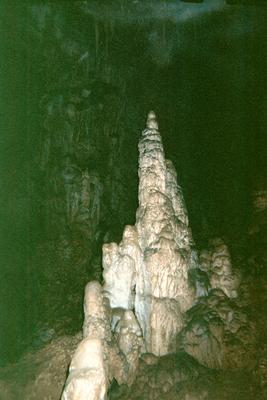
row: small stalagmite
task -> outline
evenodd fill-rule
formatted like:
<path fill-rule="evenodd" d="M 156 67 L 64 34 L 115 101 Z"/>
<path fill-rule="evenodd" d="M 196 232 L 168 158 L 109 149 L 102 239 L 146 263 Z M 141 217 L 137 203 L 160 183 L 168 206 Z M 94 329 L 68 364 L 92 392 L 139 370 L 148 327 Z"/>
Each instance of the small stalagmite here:
<path fill-rule="evenodd" d="M 79 345 L 73 357 L 69 370 L 69 375 L 65 385 L 64 391 L 62 396 L 62 400 L 107 400 L 107 393 L 108 383 L 105 368 L 103 349 L 102 347 L 101 340 L 86 338 Z"/>

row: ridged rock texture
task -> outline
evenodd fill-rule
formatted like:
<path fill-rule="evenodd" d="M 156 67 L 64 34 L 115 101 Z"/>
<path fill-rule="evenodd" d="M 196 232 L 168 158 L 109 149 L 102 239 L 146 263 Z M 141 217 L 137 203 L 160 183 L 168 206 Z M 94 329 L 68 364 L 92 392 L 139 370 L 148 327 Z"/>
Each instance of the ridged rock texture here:
<path fill-rule="evenodd" d="M 181 330 L 183 326 L 183 314 L 192 305 L 193 297 L 193 290 L 189 287 L 188 270 L 190 266 L 191 252 L 190 245 L 192 241 L 185 206 L 181 192 L 176 183 L 176 174 L 170 161 L 166 162 L 162 143 L 154 112 L 148 114 L 147 127 L 143 132 L 139 145 L 139 206 L 136 216 L 136 223 L 134 227 L 126 226 L 122 241 L 118 247 L 115 243 L 103 246 L 104 289 L 112 308 L 134 309 L 144 337 L 146 351 L 159 356 L 175 351 L 175 337 Z"/>
<path fill-rule="evenodd" d="M 237 273 L 233 273 L 232 268 L 231 258 L 229 250 L 227 246 L 221 238 L 217 238 L 210 241 L 210 249 L 203 251 L 200 255 L 200 260 L 203 269 L 208 273 L 210 281 L 211 287 L 214 289 L 220 289 L 230 298 L 237 298 L 237 291 L 240 281 L 239 277 Z"/>
<path fill-rule="evenodd" d="M 178 184 L 175 170 L 171 162 L 166 160 L 155 114 L 150 111 L 147 121 L 147 125 L 139 142 L 139 205 L 134 226 L 127 225 L 124 230 L 121 244 L 111 243 L 103 245 L 103 287 L 97 281 L 89 282 L 85 289 L 84 310 L 83 340 L 78 347 L 71 364 L 62 399 L 66 400 L 83 399 L 102 400 L 106 399 L 109 385 L 114 378 L 119 385 L 132 386 L 140 377 L 140 355 L 150 365 L 156 363 L 159 358 L 180 352 L 182 359 L 186 358 L 191 365 L 193 358 L 206 367 L 214 369 L 253 367 L 254 341 L 254 326 L 244 309 L 239 298 L 240 274 L 233 268 L 230 253 L 226 244 L 219 238 L 211 240 L 209 248 L 201 252 L 199 257 L 194 245 L 182 192 Z M 176 379 L 165 378 L 162 396 L 173 390 Z M 157 389 L 156 383 L 151 390 Z M 181 375 L 177 372 L 178 380 Z"/>
<path fill-rule="evenodd" d="M 91 392 L 92 399 L 101 399 L 105 397 L 105 382 L 115 377 L 117 382 L 131 384 L 135 378 L 140 353 L 151 353 L 159 357 L 176 351 L 176 336 L 183 329 L 185 312 L 193 305 L 193 288 L 189 283 L 188 271 L 192 260 L 191 247 L 193 243 L 182 193 L 176 182 L 176 174 L 171 162 L 165 160 L 164 151 L 155 115 L 150 111 L 147 121 L 147 128 L 143 131 L 139 146 L 139 207 L 137 211 L 135 226 L 126 226 L 121 244 L 112 243 L 103 245 L 103 272 L 104 284 L 103 289 L 98 282 L 92 282 L 87 285 L 85 292 L 84 312 L 85 316 L 83 332 L 84 339 L 79 346 L 72 362 L 62 399 L 74 399 L 81 390 L 84 397 L 88 396 L 88 391 L 94 381 L 96 387 Z M 96 369 L 92 360 L 88 366 L 80 354 L 88 354 L 95 360 L 95 365 L 99 365 L 99 377 L 88 371 L 92 369 Z M 97 388 L 98 382 L 102 382 L 103 394 Z"/>

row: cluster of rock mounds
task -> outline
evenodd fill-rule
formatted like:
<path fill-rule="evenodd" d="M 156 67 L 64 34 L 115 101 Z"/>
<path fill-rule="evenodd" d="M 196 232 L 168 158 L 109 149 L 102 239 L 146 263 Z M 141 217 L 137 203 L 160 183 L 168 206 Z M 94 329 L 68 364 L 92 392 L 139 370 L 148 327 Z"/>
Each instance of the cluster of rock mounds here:
<path fill-rule="evenodd" d="M 230 253 L 227 246 L 222 239 L 217 238 L 210 241 L 208 249 L 201 251 L 199 257 L 199 270 L 195 279 L 201 283 L 196 284 L 197 288 L 203 281 L 203 275 L 205 279 L 207 290 L 202 296 L 198 296 L 193 306 L 186 312 L 186 326 L 177 337 L 177 346 L 185 351 L 196 359 L 202 364 L 210 368 L 221 369 L 231 368 L 250 367 L 254 366 L 255 342 L 256 338 L 255 327 L 251 320 L 249 313 L 243 305 L 239 297 L 239 291 L 241 279 L 240 273 L 238 269 L 233 270 Z"/>
<path fill-rule="evenodd" d="M 83 335 L 84 339 L 79 346 L 71 364 L 63 396 L 64 400 L 74 399 L 78 392 L 81 399 L 88 397 L 90 392 L 94 399 L 104 399 L 110 382 L 114 377 L 118 383 L 131 384 L 135 377 L 141 353 L 149 352 L 159 356 L 176 351 L 176 336 L 184 326 L 184 313 L 193 303 L 193 288 L 189 285 L 188 274 L 191 257 L 191 234 L 181 191 L 177 184 L 175 171 L 171 163 L 165 160 L 163 148 L 154 113 L 149 113 L 147 125 L 139 144 L 139 207 L 137 211 L 135 226 L 126 226 L 121 244 L 112 243 L 103 245 L 103 273 L 104 283 L 103 288 L 96 282 L 89 283 L 86 289 L 84 306 L 85 318 Z"/>
<path fill-rule="evenodd" d="M 112 384 L 109 394 L 110 400 L 178 400 L 227 400 L 233 398 L 237 400 L 247 400 L 252 399 L 263 400 L 262 391 L 257 388 L 257 379 L 255 379 L 252 372 L 244 369 L 240 370 L 213 370 L 206 367 L 197 362 L 194 358 L 183 352 L 177 352 L 177 353 L 160 357 L 156 357 L 149 354 L 143 354 L 141 357 L 137 376 L 132 386 Z"/>
<path fill-rule="evenodd" d="M 84 310 L 85 314 L 83 329 L 83 339 L 79 345 L 75 353 L 69 368 L 69 374 L 62 397 L 63 400 L 74 399 L 79 395 L 80 400 L 89 398 L 96 399 L 105 399 L 110 382 L 114 379 L 120 384 L 126 383 L 130 386 L 135 378 L 135 376 L 139 362 L 140 349 L 143 345 L 143 340 L 141 330 L 134 314 L 131 310 L 115 309 L 112 310 L 107 299 L 103 294 L 103 287 L 97 282 L 90 282 L 87 286 L 85 292 Z"/>
<path fill-rule="evenodd" d="M 143 132 L 139 145 L 139 207 L 136 214 L 136 226 L 126 226 L 120 244 L 112 243 L 103 245 L 103 287 L 97 282 L 90 282 L 85 289 L 83 339 L 79 345 L 69 368 L 69 374 L 62 396 L 62 400 L 102 400 L 106 399 L 109 387 L 114 378 L 119 385 L 131 386 L 138 375 L 140 360 L 143 354 L 148 354 L 148 358 L 161 357 L 181 350 L 192 356 L 201 364 L 209 368 L 218 369 L 249 367 L 253 364 L 254 340 L 254 327 L 245 311 L 241 308 L 238 299 L 240 276 L 232 267 L 231 258 L 227 245 L 220 239 L 212 240 L 208 249 L 199 253 L 195 250 L 182 193 L 177 183 L 176 172 L 171 162 L 165 159 L 163 147 L 155 115 L 152 111 L 148 116 L 147 127 Z"/>

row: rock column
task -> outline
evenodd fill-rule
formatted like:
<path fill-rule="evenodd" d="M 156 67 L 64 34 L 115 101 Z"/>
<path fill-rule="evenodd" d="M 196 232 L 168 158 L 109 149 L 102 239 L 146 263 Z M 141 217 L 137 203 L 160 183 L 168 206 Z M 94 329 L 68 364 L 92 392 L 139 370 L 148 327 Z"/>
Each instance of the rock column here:
<path fill-rule="evenodd" d="M 135 311 L 143 332 L 147 351 L 159 356 L 175 351 L 175 338 L 177 334 L 183 327 L 183 314 L 192 304 L 193 294 L 188 282 L 188 270 L 190 266 L 191 245 L 191 234 L 188 225 L 187 213 L 181 191 L 177 184 L 175 171 L 171 162 L 165 159 L 163 147 L 154 112 L 150 112 L 147 121 L 147 127 L 143 132 L 139 145 L 139 207 L 137 212 L 136 225 L 142 257 L 137 273 L 135 305 Z"/>
<path fill-rule="evenodd" d="M 177 184 L 176 172 L 171 162 L 165 159 L 163 147 L 155 115 L 151 111 L 148 116 L 147 127 L 143 132 L 139 145 L 139 207 L 137 211 L 135 226 L 126 225 L 120 245 L 113 243 L 103 245 L 103 273 L 104 283 L 103 287 L 97 282 L 90 282 L 85 289 L 84 311 L 85 315 L 83 330 L 84 339 L 78 347 L 70 367 L 70 372 L 63 394 L 62 400 L 88 399 L 102 400 L 106 398 L 108 385 L 114 377 L 119 384 L 131 385 L 136 375 L 141 353 L 152 353 L 158 357 L 176 351 L 176 337 L 184 326 L 184 314 L 193 305 L 194 293 L 189 283 L 188 275 L 190 267 L 195 267 L 193 252 L 191 248 L 192 241 L 191 232 L 188 226 L 188 218 L 181 190 Z"/>
<path fill-rule="evenodd" d="M 175 351 L 175 338 L 184 326 L 183 318 L 184 312 L 192 305 L 193 293 L 188 280 L 188 273 L 191 263 L 191 248 L 192 240 L 188 222 L 187 214 L 181 190 L 177 184 L 176 172 L 171 162 L 166 160 L 155 114 L 150 111 L 146 128 L 143 132 L 139 145 L 139 207 L 137 211 L 135 226 L 125 226 L 122 242 L 118 245 L 114 243 L 103 245 L 104 289 L 105 294 L 109 299 L 112 308 L 121 308 L 125 310 L 133 310 L 140 325 L 145 343 L 144 351 L 150 352 L 156 355 L 163 355 Z"/>

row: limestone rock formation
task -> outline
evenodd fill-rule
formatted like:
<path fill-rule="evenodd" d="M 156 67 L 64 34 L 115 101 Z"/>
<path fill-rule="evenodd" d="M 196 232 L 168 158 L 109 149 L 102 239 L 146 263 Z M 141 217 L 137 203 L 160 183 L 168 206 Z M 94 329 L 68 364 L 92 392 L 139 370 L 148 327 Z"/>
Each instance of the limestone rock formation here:
<path fill-rule="evenodd" d="M 131 256 L 126 253 L 123 248 L 126 246 L 123 241 L 119 247 L 116 243 L 107 244 L 103 246 L 103 265 L 104 271 L 103 275 L 105 282 L 104 289 L 109 299 L 112 308 L 121 307 L 125 309 L 132 309 L 134 305 L 134 298 L 133 293 L 135 278 L 135 268 L 134 261 Z"/>
<path fill-rule="evenodd" d="M 74 400 L 81 389 L 86 398 L 90 387 L 92 399 L 105 397 L 107 382 L 115 378 L 117 382 L 131 385 L 135 378 L 139 363 L 140 353 L 153 353 L 156 357 L 175 352 L 176 348 L 176 336 L 183 329 L 185 312 L 193 305 L 194 290 L 190 283 L 188 272 L 191 267 L 193 251 L 191 247 L 193 243 L 182 192 L 177 183 L 176 172 L 171 162 L 166 160 L 155 114 L 150 111 L 147 121 L 147 128 L 143 131 L 139 146 L 139 207 L 136 214 L 136 226 L 126 226 L 120 244 L 112 243 L 103 245 L 103 274 L 104 282 L 103 289 L 98 282 L 90 282 L 85 290 L 83 335 L 85 339 L 78 347 L 76 357 L 78 361 L 71 364 L 68 378 L 62 399 Z M 89 366 L 83 364 L 83 358 L 78 356 L 82 350 L 89 353 L 95 349 L 94 357 L 99 366 L 99 375 L 96 374 L 95 365 Z M 99 393 L 100 381 L 104 389 Z"/>
<path fill-rule="evenodd" d="M 132 311 L 128 310 L 120 309 L 120 313 L 111 310 L 108 298 L 104 296 L 102 286 L 97 282 L 89 282 L 85 288 L 84 309 L 83 341 L 79 345 L 74 356 L 69 369 L 69 375 L 62 396 L 62 400 L 88 399 L 97 400 L 102 400 L 106 399 L 107 391 L 109 384 L 114 377 L 119 384 L 126 383 L 130 385 L 135 377 L 139 362 L 140 349 L 143 345 L 142 333 L 139 325 Z M 114 326 L 114 336 L 111 329 L 112 327 L 112 319 L 116 314 L 120 316 Z"/>
<path fill-rule="evenodd" d="M 188 224 L 187 214 L 182 194 L 176 180 L 176 173 L 171 162 L 166 161 L 156 118 L 154 112 L 148 114 L 147 127 L 143 132 L 139 145 L 139 207 L 137 211 L 135 227 L 126 226 L 122 241 L 118 247 L 115 243 L 103 246 L 104 288 L 105 292 L 110 301 L 111 307 L 115 308 L 134 309 L 144 337 L 146 350 L 157 355 L 163 355 L 175 350 L 175 335 L 180 332 L 183 326 L 183 313 L 192 305 L 193 297 L 193 291 L 189 285 L 188 272 L 190 265 L 192 237 Z"/>
<path fill-rule="evenodd" d="M 202 364 L 210 368 L 220 369 L 246 367 L 253 366 L 254 361 L 253 356 L 255 349 L 255 328 L 248 315 L 246 310 L 241 307 L 242 303 L 238 297 L 240 281 L 240 275 L 239 270 L 233 268 L 229 249 L 222 239 L 217 238 L 210 240 L 209 248 L 200 252 L 199 261 L 199 269 L 191 269 L 190 273 L 194 277 L 198 287 L 196 291 L 196 300 L 194 305 L 186 314 L 186 321 L 185 326 L 177 337 L 177 346 L 185 351 L 196 359 Z"/>
<path fill-rule="evenodd" d="M 221 289 L 212 289 L 208 297 L 203 297 L 198 303 L 187 312 L 187 323 L 185 327 L 178 337 L 178 346 L 196 359 L 202 364 L 210 368 L 220 369 L 230 368 L 251 367 L 254 365 L 255 343 L 255 328 L 245 310 L 239 307 L 234 300 L 230 300 Z"/>
<path fill-rule="evenodd" d="M 107 345 L 107 341 L 111 339 L 111 332 L 109 320 L 109 305 L 104 302 L 103 298 L 101 285 L 97 282 L 89 282 L 85 289 L 84 312 L 83 340 L 79 345 L 75 353 L 69 368 L 69 374 L 61 400 L 89 399 L 96 400 L 102 400 L 106 399 L 109 373 L 109 364 L 106 360 L 106 356 L 108 352 Z"/>
<path fill-rule="evenodd" d="M 69 374 L 62 397 L 62 400 L 105 400 L 107 391 L 107 378 L 105 370 L 104 356 L 101 341 L 102 340 L 86 338 L 80 343 L 73 357 L 69 370 Z"/>
<path fill-rule="evenodd" d="M 108 302 L 106 298 L 104 298 L 102 291 L 102 287 L 99 282 L 95 281 L 88 283 L 85 289 L 84 304 L 84 317 L 83 334 L 84 338 L 88 338 L 106 340 L 111 341 L 110 315 L 110 311 Z"/>
<path fill-rule="evenodd" d="M 143 347 L 143 341 L 141 329 L 139 324 L 132 310 L 126 310 L 123 315 L 116 327 L 116 333 L 115 337 L 117 341 L 119 348 L 124 355 L 126 359 L 127 365 L 127 375 L 126 382 L 129 387 L 134 380 L 138 369 L 140 352 Z"/>
<path fill-rule="evenodd" d="M 217 238 L 210 241 L 210 248 L 200 253 L 200 258 L 201 268 L 208 274 L 211 286 L 214 289 L 220 289 L 230 298 L 236 298 L 238 294 L 238 289 L 240 281 L 240 277 L 237 271 L 233 271 L 229 249 L 222 239 Z"/>
<path fill-rule="evenodd" d="M 130 388 L 125 385 L 119 386 L 114 383 L 111 388 L 110 393 L 110 400 L 144 400 L 148 399 L 159 400 L 226 400 L 230 399 L 243 400 L 255 399 L 259 400 L 266 399 L 256 390 L 251 393 L 251 387 L 257 383 L 251 374 L 246 373 L 233 370 L 214 371 L 198 363 L 194 358 L 183 352 L 176 353 L 157 358 L 156 362 L 150 363 L 153 358 L 150 354 L 145 357 L 141 357 L 140 364 L 137 376 L 133 384 Z"/>
<path fill-rule="evenodd" d="M 213 369 L 247 367 L 252 365 L 254 328 L 247 315 L 237 302 L 240 275 L 232 267 L 230 254 L 227 245 L 220 239 L 211 240 L 208 250 L 202 251 L 199 258 L 194 245 L 182 192 L 178 184 L 175 170 L 171 162 L 166 160 L 155 114 L 151 111 L 148 116 L 147 124 L 139 143 L 139 205 L 134 226 L 126 225 L 120 244 L 113 243 L 103 244 L 103 287 L 97 282 L 89 282 L 85 288 L 84 309 L 83 340 L 79 346 L 72 361 L 62 399 L 67 400 L 84 399 L 101 400 L 106 398 L 108 388 L 114 377 L 118 385 L 132 386 L 137 381 L 143 362 L 151 366 L 156 365 L 161 358 L 182 351 L 196 359 L 200 364 Z M 161 393 L 158 389 L 159 382 L 164 381 L 163 393 L 176 392 L 172 387 L 181 379 L 180 371 L 174 379 L 162 378 L 150 388 L 155 396 Z"/>

